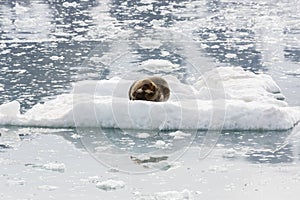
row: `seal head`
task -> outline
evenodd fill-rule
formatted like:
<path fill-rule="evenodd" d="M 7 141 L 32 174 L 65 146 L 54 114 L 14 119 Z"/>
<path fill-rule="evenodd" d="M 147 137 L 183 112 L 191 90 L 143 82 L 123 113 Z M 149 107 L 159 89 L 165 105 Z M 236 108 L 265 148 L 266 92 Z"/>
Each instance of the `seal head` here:
<path fill-rule="evenodd" d="M 153 101 L 158 102 L 167 101 L 169 98 L 170 94 L 170 90 L 168 84 L 163 78 L 157 77 L 147 77 L 149 78 L 142 79 L 134 82 L 131 86 L 129 90 L 129 99 L 132 100 L 138 100 Z"/>

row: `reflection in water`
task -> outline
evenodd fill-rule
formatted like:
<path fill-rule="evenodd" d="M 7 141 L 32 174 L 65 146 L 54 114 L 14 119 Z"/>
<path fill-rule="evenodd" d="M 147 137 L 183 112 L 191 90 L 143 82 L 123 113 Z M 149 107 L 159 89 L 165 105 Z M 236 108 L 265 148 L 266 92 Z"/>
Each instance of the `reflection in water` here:
<path fill-rule="evenodd" d="M 134 162 L 138 164 L 151 163 L 157 163 L 168 159 L 168 157 L 167 156 L 153 157 L 150 156 L 149 158 L 141 159 L 137 158 L 139 157 L 130 156 L 130 159 L 134 161 Z"/>
<path fill-rule="evenodd" d="M 132 130 L 110 129 L 98 129 L 93 128 L 89 129 L 75 129 L 80 136 L 80 140 L 84 148 L 97 160 L 109 168 L 119 169 L 117 170 L 130 173 L 140 173 L 147 172 L 159 169 L 166 170 L 172 167 L 174 163 L 186 150 L 191 144 L 195 136 L 195 133 L 186 138 L 183 138 L 179 140 L 170 135 L 171 132 L 167 131 L 160 132 L 152 131 L 143 131 L 143 132 Z"/>
<path fill-rule="evenodd" d="M 200 131 L 196 133 L 186 131 L 180 132 L 162 131 L 164 132 L 126 130 L 114 129 L 102 129 L 90 128 L 71 130 L 73 129 L 33 129 L 12 127 L 0 128 L 1 135 L 0 140 L 1 151 L 7 151 L 20 145 L 20 141 L 31 139 L 32 141 L 38 135 L 44 132 L 61 136 L 74 144 L 76 148 L 86 151 L 98 161 L 109 168 L 112 168 L 116 170 L 131 173 L 141 173 L 156 170 L 166 170 L 175 167 L 181 156 L 190 148 L 201 148 L 206 138 L 206 131 Z M 222 133 L 212 153 L 214 157 L 214 151 L 218 152 L 222 152 L 220 156 L 224 159 L 233 159 L 234 162 L 237 159 L 245 162 L 274 164 L 279 163 L 284 163 L 299 162 L 299 152 L 300 146 L 298 141 L 299 137 L 299 133 L 296 128 L 293 133 L 292 129 L 288 131 L 250 132 L 226 132 Z M 293 139 L 286 139 L 293 135 Z M 181 133 L 183 137 L 179 137 Z"/>

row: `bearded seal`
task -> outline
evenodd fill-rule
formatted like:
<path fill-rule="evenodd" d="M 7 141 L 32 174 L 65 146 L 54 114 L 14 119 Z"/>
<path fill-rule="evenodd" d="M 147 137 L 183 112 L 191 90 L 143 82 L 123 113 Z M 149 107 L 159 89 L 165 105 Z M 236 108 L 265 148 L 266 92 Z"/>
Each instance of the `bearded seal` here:
<path fill-rule="evenodd" d="M 147 78 L 135 81 L 131 86 L 129 90 L 129 99 L 132 100 L 141 100 L 159 102 L 167 101 L 169 98 L 170 94 L 170 90 L 167 81 L 160 77 L 147 77 Z"/>

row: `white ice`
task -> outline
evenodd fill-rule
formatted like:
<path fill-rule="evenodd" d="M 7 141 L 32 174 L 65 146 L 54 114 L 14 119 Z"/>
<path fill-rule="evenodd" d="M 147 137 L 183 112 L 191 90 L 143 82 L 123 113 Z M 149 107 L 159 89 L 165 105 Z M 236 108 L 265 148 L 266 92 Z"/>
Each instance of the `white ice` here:
<path fill-rule="evenodd" d="M 109 180 L 98 182 L 97 181 L 96 187 L 103 190 L 107 191 L 112 190 L 120 189 L 125 187 L 125 183 L 124 182 L 119 180 L 115 180 L 109 179 Z"/>
<path fill-rule="evenodd" d="M 300 107 L 289 107 L 280 91 L 277 85 L 270 76 L 263 74 L 255 74 L 237 67 L 219 67 L 204 74 L 192 85 L 183 84 L 173 76 L 165 76 L 171 89 L 171 95 L 169 101 L 165 102 L 133 101 L 128 100 L 128 90 L 134 80 L 126 80 L 116 77 L 109 80 L 93 81 L 89 80 L 75 83 L 71 94 L 63 94 L 43 104 L 38 104 L 22 115 L 19 111 L 20 107 L 19 102 L 15 101 L 0 106 L 0 125 L 63 127 L 98 127 L 132 129 L 158 129 L 162 130 L 191 129 L 202 129 L 267 130 L 285 130 L 294 127 L 300 120 Z"/>
<path fill-rule="evenodd" d="M 193 199 L 191 192 L 192 194 L 192 192 L 186 189 L 182 190 L 184 191 L 172 191 L 160 192 L 153 194 L 150 195 L 140 194 L 139 193 L 135 194 L 137 200 L 157 200 L 155 199 L 164 200 L 171 200 L 169 199 L 176 200 L 184 200 Z"/>

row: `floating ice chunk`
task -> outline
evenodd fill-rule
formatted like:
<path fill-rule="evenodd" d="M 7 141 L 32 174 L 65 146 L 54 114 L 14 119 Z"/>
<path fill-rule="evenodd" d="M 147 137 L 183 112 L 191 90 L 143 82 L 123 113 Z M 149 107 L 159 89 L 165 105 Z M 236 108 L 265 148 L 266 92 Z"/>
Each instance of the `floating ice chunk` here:
<path fill-rule="evenodd" d="M 218 45 L 214 45 L 210 47 L 212 48 L 210 49 L 217 49 L 221 47 Z"/>
<path fill-rule="evenodd" d="M 168 134 L 173 137 L 175 138 L 173 139 L 183 139 L 184 137 L 188 137 L 192 134 L 188 133 L 185 133 L 181 131 L 175 131 L 177 132 L 172 132 Z"/>
<path fill-rule="evenodd" d="M 232 53 L 228 53 L 224 56 L 227 58 L 236 58 L 237 56 L 237 55 Z"/>
<path fill-rule="evenodd" d="M 74 139 L 81 139 L 79 138 L 83 137 L 78 134 L 74 134 L 70 136 Z"/>
<path fill-rule="evenodd" d="M 25 185 L 26 181 L 25 183 L 25 180 L 17 178 L 15 178 L 7 180 L 7 184 L 10 186 L 23 185 Z"/>
<path fill-rule="evenodd" d="M 158 1 L 156 0 L 141 0 L 141 3 L 145 4 L 149 4 L 156 3 Z"/>
<path fill-rule="evenodd" d="M 47 185 L 42 185 L 37 187 L 39 190 L 52 191 L 57 189 L 58 187 L 57 186 Z"/>
<path fill-rule="evenodd" d="M 4 91 L 4 85 L 2 84 L 0 84 L 0 91 Z"/>
<path fill-rule="evenodd" d="M 136 8 L 139 12 L 143 12 L 152 11 L 153 10 L 153 6 L 151 5 L 146 5 L 144 6 L 137 6 Z"/>
<path fill-rule="evenodd" d="M 9 49 L 8 49 L 1 51 L 0 54 L 4 55 L 7 54 L 8 54 L 12 51 Z"/>
<path fill-rule="evenodd" d="M 75 2 L 64 2 L 62 5 L 67 8 L 70 7 L 77 7 L 79 4 L 74 1 Z"/>
<path fill-rule="evenodd" d="M 156 40 L 153 40 L 148 38 L 144 38 L 142 39 L 138 42 L 139 46 L 145 49 L 153 49 L 158 48 L 162 45 L 160 41 Z"/>
<path fill-rule="evenodd" d="M 30 166 L 34 168 L 42 169 L 51 171 L 64 172 L 65 170 L 65 164 L 63 163 L 53 163 L 49 162 L 51 163 L 41 164 L 33 164 L 29 163 L 24 165 L 26 166 Z"/>
<path fill-rule="evenodd" d="M 150 134 L 148 133 L 138 133 L 137 136 L 139 138 L 146 138 L 150 137 Z"/>
<path fill-rule="evenodd" d="M 285 74 L 295 76 L 299 76 L 300 74 L 300 69 L 298 68 L 294 70 L 287 70 L 286 69 Z"/>
<path fill-rule="evenodd" d="M 23 74 L 28 70 L 22 69 L 14 69 L 16 70 L 12 70 L 10 71 L 16 73 L 20 74 Z"/>
<path fill-rule="evenodd" d="M 167 51 L 161 51 L 161 54 L 159 54 L 163 57 L 166 57 L 170 55 L 171 54 Z"/>
<path fill-rule="evenodd" d="M 232 148 L 228 149 L 226 151 L 223 155 L 224 158 L 235 158 L 236 154 L 237 154 L 236 150 L 235 150 Z"/>
<path fill-rule="evenodd" d="M 156 73 L 162 71 L 166 73 L 168 72 L 172 72 L 173 70 L 178 68 L 179 66 L 179 65 L 171 63 L 171 62 L 167 60 L 157 59 L 150 59 L 145 61 L 140 64 L 140 68 L 144 70 L 147 70 L 151 72 Z"/>
<path fill-rule="evenodd" d="M 161 140 L 157 140 L 153 146 L 157 148 L 165 148 L 166 147 L 166 143 L 165 142 Z"/>
<path fill-rule="evenodd" d="M 64 58 L 64 56 L 51 56 L 50 59 L 54 61 L 61 60 L 65 59 Z"/>
<path fill-rule="evenodd" d="M 136 200 L 189 200 L 193 199 L 191 192 L 190 190 L 185 189 L 182 191 L 171 191 L 159 192 L 152 195 L 147 195 L 138 193 L 134 194 L 136 195 Z"/>
<path fill-rule="evenodd" d="M 20 112 L 20 106 L 19 102 L 15 101 L 10 102 L 5 104 L 2 104 L 0 107 L 0 115 L 6 116 L 9 117 L 17 117 L 17 116 Z"/>
<path fill-rule="evenodd" d="M 92 176 L 88 177 L 87 181 L 91 183 L 98 183 L 100 179 L 100 177 L 98 176 Z M 86 179 L 83 180 L 86 181 Z"/>
<path fill-rule="evenodd" d="M 29 11 L 30 9 L 27 7 L 20 5 L 22 4 L 16 3 L 15 7 L 16 13 L 16 14 L 21 15 Z"/>
<path fill-rule="evenodd" d="M 111 179 L 104 181 L 100 182 L 99 181 L 96 185 L 97 188 L 107 191 L 121 189 L 125 187 L 125 183 L 123 181 L 117 180 L 112 180 Z"/>
<path fill-rule="evenodd" d="M 55 171 L 64 172 L 65 168 L 65 164 L 63 163 L 48 163 L 41 166 L 41 167 L 47 170 Z"/>

